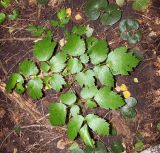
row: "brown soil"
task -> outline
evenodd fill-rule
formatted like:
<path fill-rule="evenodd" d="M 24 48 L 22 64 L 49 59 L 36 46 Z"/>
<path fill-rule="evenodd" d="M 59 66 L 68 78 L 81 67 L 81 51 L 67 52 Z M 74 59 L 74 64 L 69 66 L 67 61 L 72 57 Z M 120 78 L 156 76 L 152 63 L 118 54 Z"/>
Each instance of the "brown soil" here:
<path fill-rule="evenodd" d="M 5 93 L 4 86 L 11 72 L 17 71 L 18 63 L 25 58 L 32 58 L 32 46 L 35 40 L 25 28 L 31 23 L 51 28 L 46 20 L 54 18 L 56 10 L 63 6 L 70 7 L 73 13 L 79 12 L 83 15 L 85 0 L 79 0 L 67 1 L 55 6 L 47 6 L 39 7 L 35 5 L 30 5 L 27 0 L 20 0 L 19 4 L 14 3 L 6 9 L 0 8 L 2 12 L 10 13 L 12 9 L 18 7 L 21 13 L 20 18 L 15 21 L 10 21 L 6 20 L 3 25 L 0 25 L 0 153 L 64 153 L 69 152 L 68 147 L 71 143 L 66 138 L 65 131 L 65 127 L 58 128 L 54 128 L 49 125 L 47 118 L 47 107 L 49 103 L 57 99 L 58 94 L 54 92 L 47 92 L 45 97 L 41 100 L 32 102 L 27 95 L 19 96 L 16 93 L 10 94 Z M 143 31 L 143 38 L 141 42 L 135 45 L 130 45 L 120 39 L 120 35 L 118 29 L 118 24 L 115 25 L 109 28 L 103 27 L 96 21 L 89 21 L 84 17 L 80 22 L 83 24 L 89 24 L 95 28 L 94 35 L 100 38 L 105 38 L 108 40 L 111 49 L 124 45 L 128 46 L 129 48 L 138 47 L 143 54 L 144 58 L 141 63 L 130 76 L 118 76 L 116 79 L 118 85 L 125 83 L 129 89 L 133 97 L 137 98 L 139 104 L 136 106 L 137 116 L 134 121 L 130 121 L 123 118 L 118 111 L 109 111 L 98 108 L 95 110 L 88 110 L 88 112 L 93 112 L 111 121 L 112 125 L 118 130 L 118 137 L 99 137 L 95 135 L 95 139 L 103 141 L 107 146 L 112 143 L 115 139 L 121 139 L 126 148 L 126 153 L 132 153 L 134 150 L 134 144 L 137 136 L 141 133 L 144 137 L 145 143 L 145 148 L 160 143 L 160 136 L 159 132 L 156 128 L 157 122 L 160 122 L 160 1 L 153 0 L 148 10 L 143 13 L 132 11 L 130 1 L 122 8 L 123 12 L 123 18 L 133 18 L 138 19 L 141 24 L 141 28 Z M 56 30 L 54 37 L 57 41 L 64 37 L 61 30 Z M 70 29 L 75 24 L 80 24 L 73 19 L 67 28 Z M 139 83 L 134 83 L 133 78 L 138 78 Z M 17 125 L 21 127 L 21 131 L 18 131 Z M 79 140 L 77 140 L 79 144 L 84 144 Z"/>

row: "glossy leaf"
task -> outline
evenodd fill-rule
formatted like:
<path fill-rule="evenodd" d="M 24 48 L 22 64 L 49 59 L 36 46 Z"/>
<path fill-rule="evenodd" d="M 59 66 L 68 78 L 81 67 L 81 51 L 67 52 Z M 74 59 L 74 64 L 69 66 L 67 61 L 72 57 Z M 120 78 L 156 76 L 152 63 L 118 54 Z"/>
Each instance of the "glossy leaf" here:
<path fill-rule="evenodd" d="M 81 97 L 84 99 L 90 99 L 94 97 L 98 90 L 96 86 L 89 86 L 91 87 L 86 87 L 82 88 L 81 92 L 80 93 Z"/>
<path fill-rule="evenodd" d="M 78 105 L 73 105 L 70 110 L 71 115 L 74 116 L 78 115 L 80 113 L 80 109 Z"/>
<path fill-rule="evenodd" d="M 50 67 L 50 65 L 46 62 L 42 62 L 41 64 L 41 68 L 42 72 L 48 73 L 47 72 L 49 71 Z"/>
<path fill-rule="evenodd" d="M 67 105 L 71 105 L 75 103 L 76 101 L 76 95 L 72 92 L 69 91 L 65 93 L 60 96 L 60 98 L 61 102 Z"/>
<path fill-rule="evenodd" d="M 58 126 L 66 124 L 65 123 L 67 111 L 66 109 L 67 109 L 65 105 L 61 103 L 53 103 L 51 104 L 50 104 L 48 108 L 49 110 L 49 119 L 50 123 L 54 126 Z"/>
<path fill-rule="evenodd" d="M 94 145 L 94 141 L 91 137 L 88 130 L 88 126 L 86 124 L 81 128 L 79 134 L 80 132 L 80 137 L 81 137 L 85 144 L 93 148 L 96 147 Z"/>
<path fill-rule="evenodd" d="M 94 101 L 90 100 L 87 100 L 86 104 L 88 108 L 93 108 L 97 107 L 97 105 Z"/>
<path fill-rule="evenodd" d="M 81 87 L 83 87 L 83 85 L 88 86 L 93 86 L 95 84 L 94 73 L 92 70 L 88 70 L 85 72 L 81 72 L 76 75 L 76 80 Z"/>
<path fill-rule="evenodd" d="M 100 63 L 104 61 L 105 61 L 105 60 L 107 57 L 108 50 L 109 51 L 107 42 L 104 40 L 97 40 L 99 41 L 95 42 L 93 46 L 88 50 L 91 61 L 91 63 L 95 64 L 95 65 Z"/>
<path fill-rule="evenodd" d="M 128 72 L 131 72 L 133 69 L 134 68 L 138 65 L 139 61 L 139 59 L 138 59 L 131 53 L 127 52 L 128 49 L 124 47 L 120 47 L 109 53 L 108 57 L 107 62 L 109 66 L 109 67 L 114 75 L 118 75 L 119 74 L 124 75 L 128 75 Z"/>
<path fill-rule="evenodd" d="M 59 91 L 63 88 L 61 87 L 66 84 L 64 78 L 63 79 L 62 75 L 58 74 L 54 74 L 51 78 L 50 80 L 50 84 L 53 89 L 57 91 Z"/>
<path fill-rule="evenodd" d="M 116 4 L 109 4 L 105 9 L 105 13 L 100 16 L 100 20 L 103 25 L 111 26 L 117 22 L 121 19 L 121 14 L 122 14 L 120 9 L 119 8 Z"/>
<path fill-rule="evenodd" d="M 123 146 L 121 142 L 121 141 L 118 140 L 114 142 L 113 143 L 111 146 L 112 151 L 115 153 L 122 153 L 123 151 Z"/>
<path fill-rule="evenodd" d="M 36 100 L 42 98 L 43 94 L 42 91 L 43 85 L 43 81 L 39 78 L 37 77 L 33 79 L 28 82 L 27 87 L 27 91 L 30 97 L 32 97 L 33 100 Z"/>
<path fill-rule="evenodd" d="M 85 51 L 85 44 L 84 40 L 79 37 L 80 36 L 75 35 L 71 35 L 68 39 L 66 45 L 64 46 L 63 51 L 64 51 L 70 55 L 73 56 L 78 56 L 82 55 Z"/>
<path fill-rule="evenodd" d="M 87 122 L 89 127 L 95 132 L 100 135 L 104 135 L 102 136 L 106 135 L 109 135 L 109 123 L 108 123 L 103 119 L 98 116 L 93 114 L 88 114 L 90 115 L 87 115 L 85 119 L 86 119 Z"/>
<path fill-rule="evenodd" d="M 72 74 L 79 73 L 81 71 L 83 67 L 81 62 L 79 62 L 81 61 L 76 58 L 72 58 L 68 60 L 67 65 L 67 70 Z"/>
<path fill-rule="evenodd" d="M 66 64 L 65 63 L 67 59 L 67 57 L 65 53 L 64 52 L 60 52 L 58 53 L 54 56 L 52 57 L 49 63 L 50 63 L 51 68 L 52 72 L 56 72 L 56 73 L 60 72 L 64 69 Z"/>
<path fill-rule="evenodd" d="M 108 88 L 107 87 L 103 87 L 102 89 L 101 87 L 95 96 L 95 98 L 94 98 L 96 102 L 97 102 L 100 107 L 107 109 L 116 109 L 124 105 L 125 104 L 121 96 L 116 93 L 112 91 Z"/>
<path fill-rule="evenodd" d="M 17 83 L 15 90 L 18 94 L 23 94 L 25 90 L 25 89 L 22 83 Z"/>
<path fill-rule="evenodd" d="M 112 74 L 108 67 L 105 65 L 103 66 L 95 66 L 94 70 L 96 78 L 100 80 L 98 81 L 100 81 L 102 85 L 105 85 L 109 87 L 110 88 L 114 86 L 114 79 Z"/>
<path fill-rule="evenodd" d="M 23 76 L 28 77 L 32 75 L 37 75 L 39 71 L 36 65 L 33 61 L 26 59 L 20 63 L 19 66 L 19 71 Z"/>
<path fill-rule="evenodd" d="M 53 53 L 56 46 L 56 43 L 52 41 L 51 42 L 51 38 L 47 38 L 49 37 L 45 38 L 44 39 L 37 42 L 35 44 L 33 47 L 33 55 L 40 61 L 46 61 L 50 59 Z"/>
<path fill-rule="evenodd" d="M 16 73 L 12 73 L 11 76 L 10 76 L 8 81 L 6 85 L 6 91 L 8 92 L 12 92 L 12 91 L 16 86 L 17 83 L 24 83 L 24 79 L 23 78 L 20 74 Z"/>
<path fill-rule="evenodd" d="M 79 132 L 84 120 L 83 116 L 79 115 L 75 115 L 77 116 L 72 117 L 69 122 L 68 125 L 67 129 L 67 133 L 68 139 L 73 140 L 77 137 L 78 133 Z"/>

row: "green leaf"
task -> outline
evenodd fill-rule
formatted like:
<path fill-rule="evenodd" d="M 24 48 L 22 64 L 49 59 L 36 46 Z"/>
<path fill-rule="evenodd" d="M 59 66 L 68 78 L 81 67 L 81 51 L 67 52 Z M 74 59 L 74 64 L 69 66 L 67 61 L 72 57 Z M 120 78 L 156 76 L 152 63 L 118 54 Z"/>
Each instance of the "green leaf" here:
<path fill-rule="evenodd" d="M 73 105 L 70 110 L 71 115 L 74 116 L 78 115 L 80 113 L 80 109 L 78 105 Z"/>
<path fill-rule="evenodd" d="M 79 26 L 74 26 L 72 30 L 72 34 L 73 33 L 80 36 L 85 34 L 87 29 L 85 28 L 87 28 L 86 25 L 77 25 Z"/>
<path fill-rule="evenodd" d="M 50 123 L 54 126 L 58 126 L 66 124 L 65 123 L 67 111 L 67 109 L 65 105 L 61 103 L 54 103 L 50 104 L 48 108 L 49 114 L 49 119 Z"/>
<path fill-rule="evenodd" d="M 128 75 L 128 72 L 131 72 L 133 69 L 134 68 L 138 65 L 139 61 L 139 59 L 138 59 L 131 53 L 127 52 L 128 49 L 124 47 L 120 47 L 109 53 L 108 57 L 107 62 L 113 74 L 116 75 L 120 74 L 123 75 Z"/>
<path fill-rule="evenodd" d="M 48 3 L 48 0 L 37 0 L 38 4 L 45 5 Z"/>
<path fill-rule="evenodd" d="M 63 49 L 63 51 L 64 51 L 70 55 L 73 56 L 78 56 L 82 55 L 85 51 L 86 47 L 85 49 L 85 44 L 84 40 L 79 37 L 80 36 L 74 35 L 73 35 L 69 36 L 69 37 L 66 44 Z"/>
<path fill-rule="evenodd" d="M 7 16 L 3 13 L 0 13 L 0 23 L 1 25 L 4 21 L 6 17 Z"/>
<path fill-rule="evenodd" d="M 80 56 L 80 59 L 83 64 L 87 64 L 89 61 L 89 56 L 86 54 L 84 54 Z"/>
<path fill-rule="evenodd" d="M 60 96 L 60 98 L 61 102 L 67 105 L 71 105 L 75 103 L 76 101 L 76 95 L 72 92 L 69 91 L 65 93 Z"/>
<path fill-rule="evenodd" d="M 59 26 L 63 27 L 64 25 L 68 23 L 70 19 L 67 15 L 66 10 L 67 9 L 63 8 L 62 9 L 61 8 L 57 14 L 57 17 L 59 21 Z"/>
<path fill-rule="evenodd" d="M 95 132 L 100 135 L 104 135 L 102 136 L 106 135 L 109 135 L 109 123 L 108 123 L 103 119 L 98 116 L 93 114 L 90 114 L 85 117 L 87 118 L 85 118 L 90 128 Z"/>
<path fill-rule="evenodd" d="M 39 71 L 36 65 L 33 61 L 26 59 L 20 63 L 19 66 L 19 72 L 26 77 L 28 77 L 32 75 L 37 75 Z"/>
<path fill-rule="evenodd" d="M 86 107 L 93 108 L 97 107 L 97 105 L 94 101 L 90 100 L 87 100 L 86 105 L 88 106 Z"/>
<path fill-rule="evenodd" d="M 112 151 L 115 153 L 122 153 L 123 151 L 123 146 L 121 142 L 121 141 L 118 140 L 114 142 L 111 146 Z"/>
<path fill-rule="evenodd" d="M 104 87 L 100 89 L 99 90 L 95 96 L 95 98 L 94 98 L 97 103 L 98 103 L 100 107 L 107 109 L 116 109 L 124 105 L 125 104 L 121 96 L 116 93 L 112 91 L 108 88 L 106 87 Z"/>
<path fill-rule="evenodd" d="M 128 30 L 138 30 L 139 26 L 139 24 L 137 20 L 129 19 L 125 19 L 121 21 L 119 25 L 119 28 L 120 32 L 124 32 Z"/>
<path fill-rule="evenodd" d="M 40 27 L 33 25 L 29 25 L 27 29 L 27 31 L 31 32 L 32 36 L 37 37 L 41 36 L 45 31 L 45 28 Z"/>
<path fill-rule="evenodd" d="M 18 94 L 20 94 L 24 93 L 25 89 L 26 88 L 24 88 L 22 83 L 17 83 L 17 84 L 15 89 Z"/>
<path fill-rule="evenodd" d="M 11 76 L 10 76 L 8 81 L 6 85 L 6 91 L 8 92 L 12 92 L 12 91 L 16 86 L 17 83 L 24 83 L 24 79 L 23 78 L 20 74 L 16 73 L 12 73 Z"/>
<path fill-rule="evenodd" d="M 104 144 L 100 142 L 97 142 L 96 144 L 95 153 L 108 153 Z"/>
<path fill-rule="evenodd" d="M 19 17 L 20 13 L 18 9 L 14 9 L 12 12 L 12 14 L 8 15 L 9 20 L 15 20 Z"/>
<path fill-rule="evenodd" d="M 100 16 L 100 20 L 103 25 L 111 26 L 117 22 L 121 19 L 121 14 L 122 14 L 120 9 L 119 8 L 116 4 L 111 4 L 107 5 L 107 6 L 105 10 L 105 13 Z"/>
<path fill-rule="evenodd" d="M 157 126 L 157 128 L 160 132 L 160 122 L 158 122 L 156 128 Z"/>
<path fill-rule="evenodd" d="M 6 8 L 10 5 L 11 1 L 12 0 L 1 0 L 1 5 L 5 8 Z"/>
<path fill-rule="evenodd" d="M 90 51 L 92 47 L 94 47 L 98 41 L 98 39 L 94 37 L 88 37 L 90 38 L 86 38 L 86 42 L 88 51 Z"/>
<path fill-rule="evenodd" d="M 41 64 L 41 68 L 42 72 L 43 72 L 47 73 L 50 69 L 50 65 L 46 62 L 42 62 Z"/>
<path fill-rule="evenodd" d="M 98 90 L 96 86 L 91 86 L 87 87 L 88 86 L 84 87 L 81 91 L 80 94 L 83 99 L 89 99 L 93 98 L 95 94 L 96 94 Z"/>
<path fill-rule="evenodd" d="M 57 91 L 60 91 L 62 87 L 62 86 L 66 84 L 64 78 L 59 74 L 55 74 L 51 77 L 50 82 L 50 84 L 53 89 Z"/>
<path fill-rule="evenodd" d="M 100 15 L 100 11 L 104 9 L 108 4 L 109 3 L 105 0 L 98 0 L 100 1 L 94 0 L 88 0 L 86 5 L 85 12 L 86 16 L 91 20 L 97 20 L 98 19 Z"/>
<path fill-rule="evenodd" d="M 136 32 L 138 33 L 133 34 L 130 32 L 127 33 L 127 39 L 130 44 L 135 44 L 141 41 L 142 37 L 142 32 L 140 31 Z"/>
<path fill-rule="evenodd" d="M 133 10 L 140 11 L 144 11 L 149 7 L 150 1 L 151 0 L 134 0 L 133 4 L 132 5 Z"/>
<path fill-rule="evenodd" d="M 108 50 L 108 45 L 106 41 L 104 40 L 99 40 L 95 43 L 94 44 L 89 50 L 88 50 L 91 61 L 91 63 L 95 64 L 95 65 L 100 63 L 106 60 L 108 51 L 109 49 Z"/>
<path fill-rule="evenodd" d="M 138 140 L 135 145 L 135 150 L 137 151 L 141 151 L 145 148 L 143 148 L 144 146 L 144 142 L 142 140 Z"/>
<path fill-rule="evenodd" d="M 76 75 L 76 80 L 81 87 L 83 87 L 83 85 L 87 86 L 91 86 L 95 85 L 94 72 L 92 70 L 88 70 L 85 72 L 81 72 Z"/>
<path fill-rule="evenodd" d="M 72 74 L 79 73 L 82 69 L 83 67 L 81 62 L 76 58 L 72 58 L 68 60 L 70 61 L 67 62 L 67 70 Z"/>
<path fill-rule="evenodd" d="M 59 26 L 59 21 L 55 20 L 51 20 L 50 22 L 52 26 L 57 27 L 55 26 Z"/>
<path fill-rule="evenodd" d="M 50 59 L 53 53 L 56 46 L 56 43 L 51 41 L 51 38 L 47 38 L 49 37 L 45 38 L 44 39 L 37 42 L 35 44 L 33 47 L 33 55 L 40 61 L 46 61 Z"/>
<path fill-rule="evenodd" d="M 110 88 L 114 86 L 114 79 L 112 74 L 109 68 L 105 65 L 103 66 L 95 66 L 94 69 L 95 75 L 98 80 L 99 78 L 99 82 L 100 81 L 102 85 L 105 85 Z"/>
<path fill-rule="evenodd" d="M 60 72 L 64 69 L 66 60 L 67 60 L 66 54 L 63 52 L 59 52 L 59 53 L 52 57 L 50 61 L 51 70 L 56 73 Z"/>
<path fill-rule="evenodd" d="M 130 107 L 127 105 L 126 105 L 122 107 L 121 110 L 121 114 L 125 117 L 129 119 L 135 118 L 137 113 L 136 114 L 136 110 L 134 108 Z"/>
<path fill-rule="evenodd" d="M 86 124 L 80 129 L 79 134 L 80 132 L 80 136 L 86 145 L 91 147 L 94 148 L 95 146 L 94 145 L 94 141 L 95 140 L 91 139 L 91 137 L 88 130 L 88 126 Z"/>
<path fill-rule="evenodd" d="M 43 85 L 43 81 L 39 78 L 35 78 L 31 80 L 30 80 L 27 85 L 27 90 L 30 97 L 32 97 L 33 100 L 36 100 L 42 98 L 43 94 L 42 91 Z"/>
<path fill-rule="evenodd" d="M 137 103 L 137 101 L 134 97 L 130 97 L 126 99 L 125 100 L 125 101 L 129 107 L 135 107 Z"/>
<path fill-rule="evenodd" d="M 86 35 L 87 37 L 91 37 L 94 31 L 93 27 L 92 29 L 89 25 L 87 25 L 86 30 Z"/>
<path fill-rule="evenodd" d="M 79 131 L 82 125 L 84 120 L 83 116 L 79 115 L 72 117 L 68 124 L 67 133 L 68 139 L 73 140 L 77 137 Z"/>
<path fill-rule="evenodd" d="M 45 85 L 46 89 L 52 89 L 51 84 L 50 86 L 50 81 L 52 77 L 50 76 L 44 76 L 43 79 L 43 81 Z"/>

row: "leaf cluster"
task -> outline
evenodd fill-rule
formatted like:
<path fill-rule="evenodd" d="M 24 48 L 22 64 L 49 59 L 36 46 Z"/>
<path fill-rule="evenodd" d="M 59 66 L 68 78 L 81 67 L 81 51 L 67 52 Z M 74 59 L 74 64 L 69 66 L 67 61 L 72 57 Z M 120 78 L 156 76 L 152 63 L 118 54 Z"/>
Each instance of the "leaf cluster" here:
<path fill-rule="evenodd" d="M 98 0 L 100 1 L 94 0 L 88 0 L 86 5 L 85 12 L 86 16 L 91 20 L 98 20 L 96 19 L 100 18 L 100 22 L 104 25 L 111 26 L 120 20 L 121 16 L 121 11 L 117 5 L 113 3 L 109 4 L 108 3 L 106 0 Z"/>

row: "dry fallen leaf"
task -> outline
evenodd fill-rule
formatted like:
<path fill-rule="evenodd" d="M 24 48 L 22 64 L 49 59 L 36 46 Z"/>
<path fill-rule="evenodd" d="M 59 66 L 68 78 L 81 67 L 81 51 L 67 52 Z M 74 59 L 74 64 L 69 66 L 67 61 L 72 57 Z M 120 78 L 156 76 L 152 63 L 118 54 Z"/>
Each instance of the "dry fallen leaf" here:
<path fill-rule="evenodd" d="M 67 17 L 70 17 L 72 13 L 71 8 L 67 8 L 66 11 Z"/>
<path fill-rule="evenodd" d="M 82 17 L 79 13 L 75 15 L 75 20 L 81 20 L 82 18 Z"/>
<path fill-rule="evenodd" d="M 72 143 L 73 143 L 73 142 L 66 139 L 62 139 L 58 141 L 57 144 L 57 148 L 62 150 L 65 149 L 66 145 L 68 145 Z"/>
<path fill-rule="evenodd" d="M 120 86 L 120 90 L 123 91 L 127 91 L 127 86 L 124 84 L 123 84 Z"/>
<path fill-rule="evenodd" d="M 125 98 L 126 99 L 130 97 L 131 95 L 132 94 L 128 91 L 124 91 L 123 94 Z"/>

